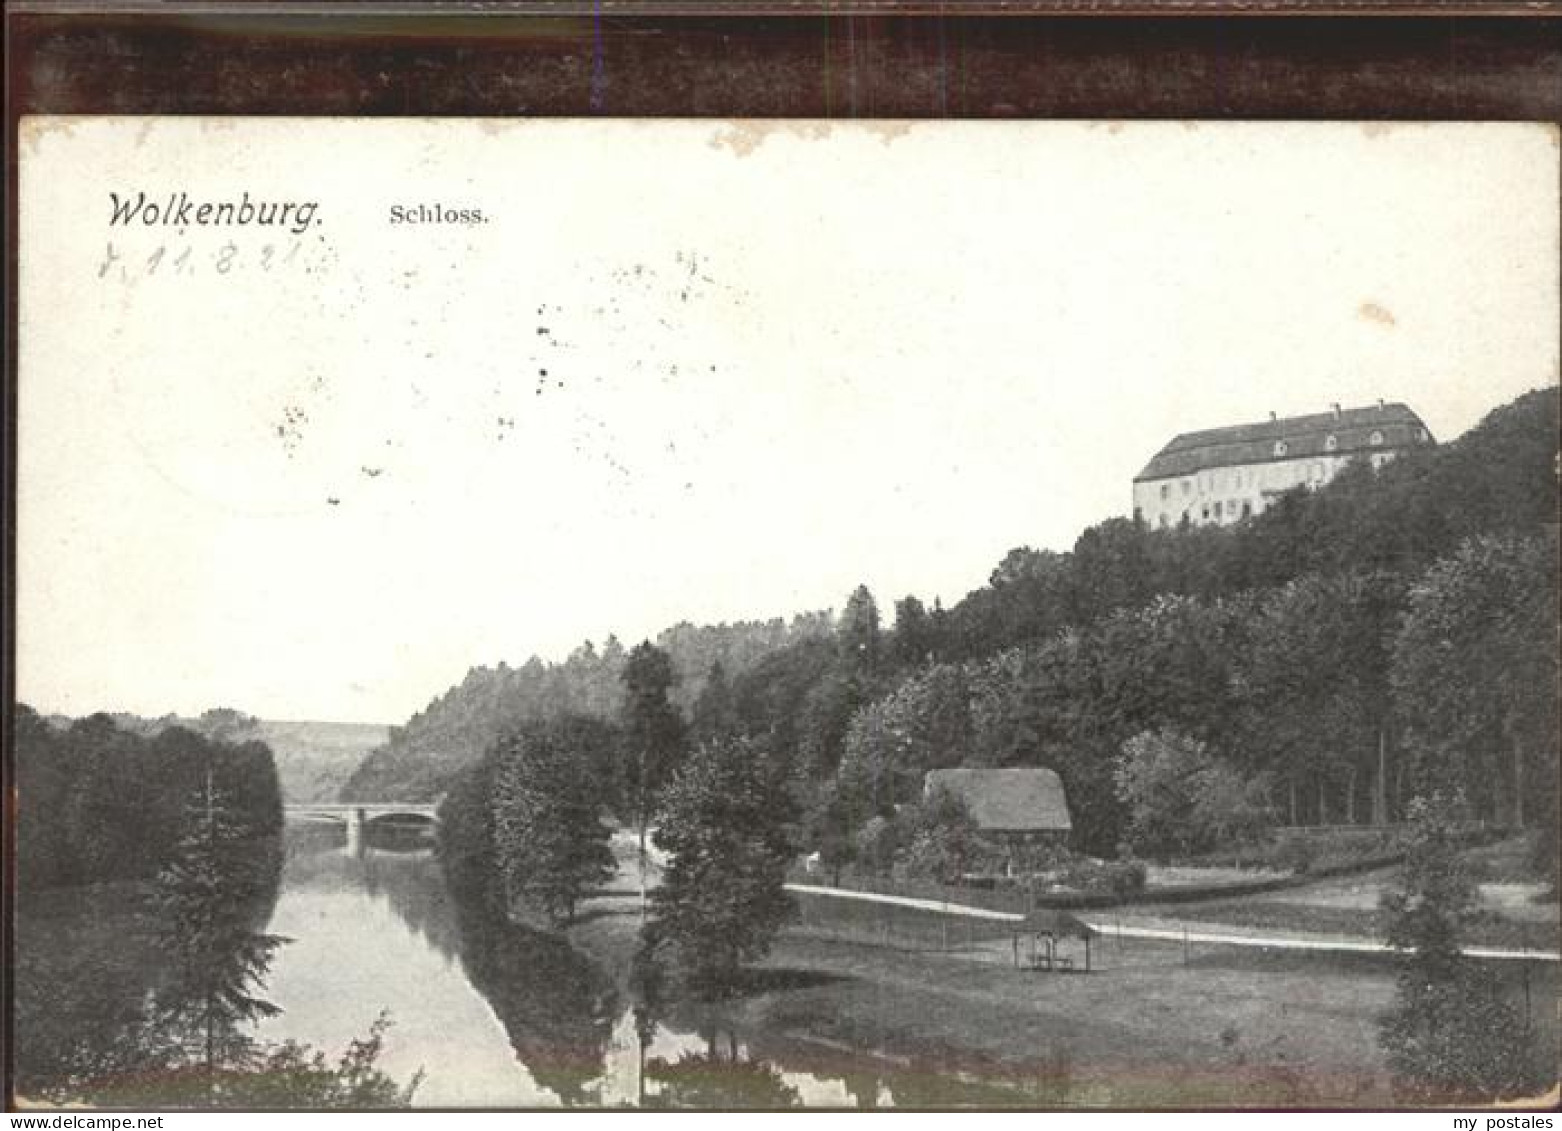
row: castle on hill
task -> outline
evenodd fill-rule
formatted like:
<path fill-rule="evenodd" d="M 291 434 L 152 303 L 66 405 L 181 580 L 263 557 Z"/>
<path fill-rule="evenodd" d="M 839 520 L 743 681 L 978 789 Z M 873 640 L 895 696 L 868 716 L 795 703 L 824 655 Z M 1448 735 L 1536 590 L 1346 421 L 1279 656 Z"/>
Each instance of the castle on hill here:
<path fill-rule="evenodd" d="M 1314 490 L 1333 479 L 1353 458 L 1367 458 L 1376 469 L 1406 450 L 1435 443 L 1424 423 L 1407 405 L 1378 403 L 1373 406 L 1345 409 L 1336 404 L 1328 412 L 1236 425 L 1178 435 L 1160 450 L 1133 480 L 1134 517 L 1154 528 L 1175 527 L 1185 520 L 1194 525 L 1229 524 L 1262 512 L 1277 495 L 1299 486 Z"/>

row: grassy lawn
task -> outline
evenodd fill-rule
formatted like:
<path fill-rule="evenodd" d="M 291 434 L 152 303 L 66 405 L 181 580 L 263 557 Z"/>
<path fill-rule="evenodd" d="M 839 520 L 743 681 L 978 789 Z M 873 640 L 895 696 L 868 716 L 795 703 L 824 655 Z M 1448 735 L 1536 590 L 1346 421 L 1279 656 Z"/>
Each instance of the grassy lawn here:
<path fill-rule="evenodd" d="M 1110 929 L 1092 943 L 1092 974 L 1016 971 L 1012 962 L 1010 925 L 897 906 L 821 897 L 799 897 L 800 915 L 737 997 L 714 1008 L 754 1055 L 788 1069 L 841 1081 L 858 1103 L 919 1107 L 1369 1107 L 1393 1104 L 1378 1043 L 1377 1020 L 1394 999 L 1395 964 L 1391 957 L 1266 951 L 1215 946 L 1114 938 Z M 1362 935 L 1363 912 L 1354 890 L 1319 884 L 1320 907 L 1268 897 L 1217 900 L 1165 910 L 1176 918 Z M 619 972 L 639 925 L 637 888 L 626 838 L 614 841 L 625 872 L 587 907 L 583 921 L 569 932 L 572 943 Z M 1523 1016 L 1526 986 L 1537 1051 L 1554 1059 L 1557 1048 L 1557 967 L 1518 963 L 1502 965 L 1508 1001 Z"/>
<path fill-rule="evenodd" d="M 798 911 L 797 926 L 811 934 L 904 949 L 944 949 L 995 939 L 1008 940 L 1014 929 L 1008 922 L 953 915 L 887 903 L 792 893 Z"/>
<path fill-rule="evenodd" d="M 1398 869 L 1386 869 L 1375 872 L 1327 879 L 1285 890 L 1244 897 L 1214 898 L 1193 903 L 1134 909 L 1173 920 L 1269 930 L 1383 939 L 1388 921 L 1379 909 L 1383 895 L 1398 883 Z M 1482 883 L 1478 888 L 1477 914 L 1466 930 L 1468 944 L 1555 951 L 1562 933 L 1557 902 L 1534 902 L 1541 886 L 1532 882 L 1525 884 Z"/>
<path fill-rule="evenodd" d="M 1385 964 L 1308 956 L 1305 961 L 1230 950 L 1198 954 L 1184 966 L 1180 947 L 1129 940 L 1099 944 L 1098 972 L 1089 975 L 1024 973 L 1012 969 L 1003 945 L 951 953 L 898 951 L 831 940 L 793 931 L 781 938 L 769 967 L 814 976 L 796 988 L 762 994 L 743 1003 L 748 1028 L 815 1049 L 819 1070 L 837 1072 L 861 1071 L 860 1053 L 870 1050 L 889 1065 L 884 1078 L 899 1102 L 925 1106 L 936 1099 L 914 1085 L 903 1097 L 894 1080 L 927 1082 L 936 1076 L 979 1080 L 1014 1093 L 1014 1102 L 1042 1105 L 1191 1106 L 1305 1106 L 1388 1102 L 1374 1024 L 1392 997 L 1392 972 Z"/>
<path fill-rule="evenodd" d="M 1377 1019 L 1393 1000 L 1396 964 L 1390 956 L 1284 953 L 1196 944 L 1185 957 L 1179 944 L 1098 936 L 1091 950 L 1095 974 L 1045 974 L 1014 970 L 1007 925 L 975 923 L 969 941 L 952 926 L 946 942 L 933 912 L 831 899 L 817 901 L 781 939 L 768 965 L 778 986 L 745 1000 L 741 1024 L 795 1063 L 801 1049 L 820 1074 L 861 1074 L 864 1053 L 881 1063 L 875 1075 L 904 1105 L 1169 1106 L 1366 1106 L 1392 1103 L 1377 1041 Z M 1264 901 L 1258 897 L 1200 905 L 1213 922 L 1361 934 L 1361 912 Z M 1557 967 L 1533 963 L 1501 965 L 1509 1004 L 1534 1025 L 1536 1047 L 1552 1058 L 1557 1047 Z M 982 1099 L 940 1093 L 937 1088 L 977 1084 L 996 1090 Z"/>
<path fill-rule="evenodd" d="M 1388 918 L 1380 910 L 1337 907 L 1287 900 L 1254 899 L 1213 900 L 1164 910 L 1167 917 L 1179 920 L 1271 930 L 1384 939 Z M 1558 945 L 1558 925 L 1554 918 L 1549 922 L 1519 921 L 1485 911 L 1469 923 L 1463 940 L 1470 945 L 1555 951 Z"/>

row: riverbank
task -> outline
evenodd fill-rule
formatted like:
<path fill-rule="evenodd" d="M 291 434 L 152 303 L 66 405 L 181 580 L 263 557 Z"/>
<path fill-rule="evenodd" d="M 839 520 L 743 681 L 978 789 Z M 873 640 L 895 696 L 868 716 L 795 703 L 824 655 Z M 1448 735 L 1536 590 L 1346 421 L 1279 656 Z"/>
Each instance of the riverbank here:
<path fill-rule="evenodd" d="M 617 873 L 609 882 L 583 901 L 575 920 L 563 933 L 574 948 L 593 961 L 611 980 L 621 995 L 628 1000 L 630 970 L 642 923 L 643 892 L 655 886 L 660 880 L 660 869 L 652 858 L 649 846 L 642 887 L 641 866 L 638 839 L 633 830 L 619 829 L 614 832 L 610 845 L 618 865 Z"/>
<path fill-rule="evenodd" d="M 897 949 L 835 939 L 814 922 L 785 929 L 738 997 L 701 1014 L 737 1035 L 752 1055 L 841 1080 L 856 1103 L 914 1106 L 982 1106 L 1284 1107 L 1376 1105 L 1392 1100 L 1377 1039 L 1377 1019 L 1394 998 L 1394 966 L 1380 957 L 1275 953 L 1104 936 L 1096 941 L 1092 974 L 1046 974 L 1015 971 L 1007 938 L 950 948 Z M 614 881 L 585 903 L 579 921 L 567 933 L 570 943 L 609 973 L 627 1001 L 628 974 L 641 921 L 638 853 L 633 834 L 619 833 L 613 843 L 621 867 Z M 1520 1001 L 1525 977 L 1540 1046 L 1556 1049 L 1555 1018 L 1538 1005 L 1558 998 L 1556 970 L 1512 971 L 1510 992 Z M 653 887 L 658 874 L 652 860 L 646 882 Z"/>

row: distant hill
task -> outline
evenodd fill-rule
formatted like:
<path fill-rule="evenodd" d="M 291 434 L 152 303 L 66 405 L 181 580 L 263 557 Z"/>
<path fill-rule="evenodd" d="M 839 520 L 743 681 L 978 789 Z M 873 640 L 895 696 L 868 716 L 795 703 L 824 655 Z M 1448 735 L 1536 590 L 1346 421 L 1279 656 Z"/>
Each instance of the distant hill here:
<path fill-rule="evenodd" d="M 599 647 L 588 640 L 561 663 L 547 663 L 535 657 L 520 666 L 477 667 L 401 726 L 392 729 L 387 742 L 364 759 L 342 788 L 341 800 L 430 801 L 444 793 L 454 775 L 475 762 L 500 733 L 527 720 L 562 711 L 577 712 L 606 720 L 614 718 L 624 694 L 620 676 L 628 652 L 614 636 Z M 661 631 L 655 642 L 669 653 L 678 678 L 671 699 L 686 714 L 691 713 L 715 664 L 719 664 L 726 678 L 736 678 L 773 654 L 800 641 L 829 635 L 834 629 L 833 613 L 818 610 L 793 617 L 699 626 L 684 622 Z"/>
<path fill-rule="evenodd" d="M 333 801 L 354 770 L 368 753 L 388 741 L 391 728 L 384 724 L 266 720 L 258 720 L 259 738 L 273 750 L 285 803 Z"/>
<path fill-rule="evenodd" d="M 229 708 L 217 708 L 195 718 L 168 715 L 153 719 L 124 713 L 110 715 L 119 727 L 149 737 L 170 727 L 181 726 L 211 738 L 237 742 L 259 740 L 272 750 L 285 804 L 334 801 L 344 784 L 369 752 L 386 743 L 392 728 L 384 724 L 258 719 Z M 60 730 L 70 726 L 71 718 L 52 714 L 46 722 Z"/>

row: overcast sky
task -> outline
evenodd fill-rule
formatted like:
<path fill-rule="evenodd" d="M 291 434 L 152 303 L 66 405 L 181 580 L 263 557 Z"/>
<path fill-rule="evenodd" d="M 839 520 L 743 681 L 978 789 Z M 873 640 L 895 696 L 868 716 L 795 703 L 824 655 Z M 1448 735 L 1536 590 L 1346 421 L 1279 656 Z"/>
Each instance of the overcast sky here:
<path fill-rule="evenodd" d="M 759 618 L 834 605 L 864 581 L 885 609 L 906 592 L 955 603 L 1014 545 L 1067 549 L 1085 526 L 1131 509 L 1130 478 L 1176 432 L 1387 399 L 1407 401 L 1443 441 L 1523 391 L 1558 381 L 1558 147 L 1551 127 L 943 124 L 750 127 L 715 123 L 229 122 L 121 120 L 56 121 L 23 136 L 17 694 L 43 710 L 193 713 L 221 703 L 270 717 L 400 722 L 476 665 L 562 657 L 585 638 L 636 641 L 674 622 Z M 109 226 L 110 192 L 160 199 L 182 189 L 194 200 L 319 201 L 309 231 Z M 392 225 L 391 206 L 482 209 L 484 225 Z"/>

